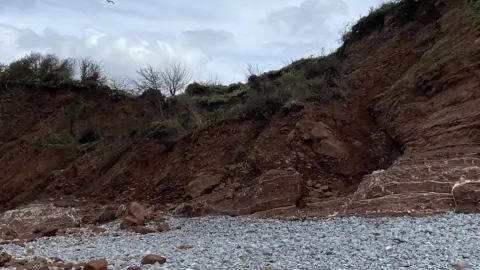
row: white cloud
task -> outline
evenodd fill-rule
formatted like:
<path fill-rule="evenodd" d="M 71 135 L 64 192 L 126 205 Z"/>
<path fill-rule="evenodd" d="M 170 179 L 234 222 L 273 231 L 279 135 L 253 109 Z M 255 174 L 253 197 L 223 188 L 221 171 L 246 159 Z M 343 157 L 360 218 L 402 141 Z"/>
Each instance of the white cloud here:
<path fill-rule="evenodd" d="M 116 0 L 114 5 L 102 0 L 79 1 L 75 0 L 1 0 L 0 5 L 0 62 L 9 62 L 31 51 L 51 52 L 64 57 L 81 57 L 88 56 L 102 61 L 107 71 L 113 76 L 134 75 L 136 69 L 148 63 L 154 65 L 160 66 L 172 60 L 185 61 L 194 72 L 194 79 L 203 79 L 217 75 L 224 82 L 243 80 L 246 63 L 258 63 L 260 67 L 267 69 L 282 67 L 284 61 L 321 52 L 322 48 L 331 49 L 337 45 L 338 31 L 343 23 L 358 18 L 358 14 L 367 12 L 369 7 L 378 4 L 380 0 L 261 0 L 228 1 L 208 0 L 199 1 L 183 0 L 172 1 L 154 0 Z"/>

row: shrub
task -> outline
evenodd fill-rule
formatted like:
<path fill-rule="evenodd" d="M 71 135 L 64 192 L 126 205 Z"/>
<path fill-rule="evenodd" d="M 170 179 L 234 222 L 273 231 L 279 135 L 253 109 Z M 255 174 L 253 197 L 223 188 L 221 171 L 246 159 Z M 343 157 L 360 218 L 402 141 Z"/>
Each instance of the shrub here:
<path fill-rule="evenodd" d="M 289 93 L 283 88 L 277 87 L 264 75 L 259 76 L 257 75 L 251 75 L 248 79 L 248 84 L 250 89 L 247 93 L 247 98 L 245 103 L 243 106 L 243 115 L 248 118 L 268 118 L 278 111 L 288 99 Z"/>
<path fill-rule="evenodd" d="M 22 58 L 11 63 L 8 66 L 4 67 L 3 76 L 3 80 L 18 83 L 41 83 L 56 84 L 73 81 L 73 79 L 75 72 L 76 62 L 72 59 L 60 59 L 53 54 L 42 55 L 38 53 L 30 53 Z"/>
<path fill-rule="evenodd" d="M 343 35 L 342 39 L 344 43 L 352 42 L 361 38 L 371 33 L 375 29 L 383 27 L 384 21 L 386 15 L 392 12 L 397 11 L 397 15 L 399 19 L 406 20 L 411 20 L 416 10 L 418 5 L 418 1 L 412 0 L 395 0 L 381 4 L 379 8 L 375 9 L 371 8 L 368 15 L 364 16 L 359 19 L 357 23 L 353 25 L 350 31 L 347 30 Z"/>
<path fill-rule="evenodd" d="M 91 143 L 97 141 L 103 137 L 102 133 L 100 131 L 96 130 L 92 130 L 88 129 L 90 130 L 86 130 L 79 139 L 78 142 L 81 144 Z"/>
<path fill-rule="evenodd" d="M 166 146 L 169 148 L 174 145 L 174 143 L 187 134 L 187 130 L 184 129 L 176 118 L 172 118 L 164 121 L 155 121 L 139 129 L 135 130 L 132 134 L 134 137 L 138 136 L 153 139 Z"/>

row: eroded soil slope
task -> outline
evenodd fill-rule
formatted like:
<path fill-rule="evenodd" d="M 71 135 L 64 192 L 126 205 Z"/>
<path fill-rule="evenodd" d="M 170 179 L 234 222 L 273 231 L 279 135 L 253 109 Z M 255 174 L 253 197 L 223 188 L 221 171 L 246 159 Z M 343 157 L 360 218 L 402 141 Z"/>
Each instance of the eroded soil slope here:
<path fill-rule="evenodd" d="M 339 53 L 349 75 L 355 77 L 357 89 L 348 104 L 310 105 L 266 121 L 221 122 L 186 136 L 170 149 L 155 139 L 137 138 L 130 136 L 132 129 L 155 119 L 155 109 L 143 99 L 106 97 L 96 94 L 63 89 L 46 92 L 27 89 L 1 92 L 0 202 L 5 209 L 30 201 L 50 198 L 68 200 L 84 197 L 91 201 L 125 202 L 135 200 L 164 207 L 171 205 L 175 213 L 191 215 L 216 214 L 271 216 L 359 215 L 426 214 L 452 210 L 477 211 L 479 168 L 480 121 L 478 31 L 471 19 L 471 4 L 457 1 L 422 1 L 414 20 L 405 22 L 394 13 L 386 17 L 384 25 L 366 37 L 345 45 Z M 66 147 L 52 147 L 42 143 L 48 134 L 71 128 L 73 114 L 75 132 L 80 136 L 85 130 L 102 128 L 111 131 L 106 139 L 94 144 L 76 144 Z"/>

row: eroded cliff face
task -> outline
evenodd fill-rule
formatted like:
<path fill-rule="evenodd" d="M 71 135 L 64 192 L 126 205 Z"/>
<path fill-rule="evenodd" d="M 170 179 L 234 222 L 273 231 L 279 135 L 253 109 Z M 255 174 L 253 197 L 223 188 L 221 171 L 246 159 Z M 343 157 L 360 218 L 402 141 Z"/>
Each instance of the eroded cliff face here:
<path fill-rule="evenodd" d="M 74 100 L 78 99 L 78 94 L 65 89 L 47 93 L 22 91 L 1 93 L 2 123 L 0 154 L 0 201 L 6 208 L 30 201 L 50 198 L 72 200 L 84 198 L 91 203 L 98 201 L 117 203 L 135 200 L 170 208 L 174 213 L 190 215 L 218 214 L 268 216 L 381 215 L 423 215 L 446 211 L 477 211 L 480 153 L 480 111 L 478 29 L 470 20 L 471 4 L 454 1 L 422 1 L 414 21 L 405 22 L 390 14 L 385 20 L 384 26 L 358 41 L 345 45 L 341 53 L 348 75 L 355 78 L 357 90 L 347 105 L 333 104 L 326 106 L 307 105 L 302 109 L 276 117 L 268 122 L 221 122 L 187 136 L 169 149 L 157 140 L 132 138 L 128 132 L 132 127 L 151 122 L 155 117 L 155 109 L 136 99 L 113 100 L 82 94 L 82 102 L 91 106 L 85 107 L 82 116 L 76 118 L 76 127 L 80 133 L 92 126 L 107 125 L 116 135 L 95 145 L 57 148 L 41 147 L 41 139 L 51 131 L 69 127 Z"/>

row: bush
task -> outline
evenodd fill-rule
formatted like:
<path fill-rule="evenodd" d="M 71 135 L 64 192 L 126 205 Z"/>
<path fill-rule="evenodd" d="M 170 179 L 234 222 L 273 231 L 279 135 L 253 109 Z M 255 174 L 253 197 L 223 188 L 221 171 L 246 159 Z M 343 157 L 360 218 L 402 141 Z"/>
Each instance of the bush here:
<path fill-rule="evenodd" d="M 187 130 L 184 129 L 176 118 L 172 118 L 164 121 L 155 121 L 141 128 L 134 131 L 132 135 L 136 137 L 137 136 L 150 138 L 155 140 L 169 148 L 174 145 L 174 143 L 187 134 Z"/>
<path fill-rule="evenodd" d="M 103 137 L 102 133 L 97 130 L 86 130 L 79 139 L 78 142 L 81 144 L 91 143 L 97 141 Z"/>
<path fill-rule="evenodd" d="M 36 83 L 41 83 L 56 84 L 73 81 L 73 79 L 75 72 L 76 62 L 72 59 L 60 59 L 56 56 L 51 54 L 43 55 L 39 53 L 30 53 L 22 58 L 11 63 L 7 66 L 3 66 L 2 79 L 5 81 L 20 83 L 27 83 L 31 84 Z"/>
<path fill-rule="evenodd" d="M 107 80 L 103 73 L 101 63 L 88 58 L 84 58 L 79 61 L 71 58 L 62 59 L 52 54 L 42 54 L 33 52 L 7 65 L 0 64 L 0 81 L 6 83 L 21 84 L 43 86 L 52 86 L 67 83 L 77 86 L 82 86 L 104 90 L 110 90 L 107 85 Z M 78 75 L 79 79 L 75 78 Z"/>
<path fill-rule="evenodd" d="M 244 117 L 257 119 L 260 118 L 269 118 L 278 111 L 289 98 L 289 93 L 283 88 L 277 87 L 270 81 L 266 75 L 251 75 L 248 79 L 248 84 L 250 89 L 247 93 L 247 98 L 245 103 L 243 106 L 243 113 Z"/>
<path fill-rule="evenodd" d="M 361 38 L 369 34 L 374 30 L 383 26 L 385 20 L 385 16 L 390 13 L 396 11 L 398 18 L 407 21 L 412 19 L 414 15 L 418 5 L 418 1 L 412 0 L 394 0 L 389 2 L 381 4 L 379 8 L 375 9 L 371 8 L 368 15 L 364 16 L 359 19 L 357 23 L 353 25 L 350 31 L 347 31 L 343 34 L 342 39 L 344 43 L 352 42 Z"/>

